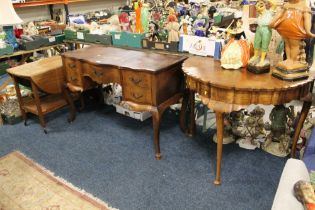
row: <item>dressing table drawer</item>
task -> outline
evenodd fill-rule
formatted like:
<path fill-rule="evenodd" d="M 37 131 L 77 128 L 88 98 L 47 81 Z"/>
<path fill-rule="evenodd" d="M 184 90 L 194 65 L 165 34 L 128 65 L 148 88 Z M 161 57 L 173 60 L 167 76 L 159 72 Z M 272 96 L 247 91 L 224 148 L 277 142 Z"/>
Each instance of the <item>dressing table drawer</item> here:
<path fill-rule="evenodd" d="M 144 104 L 151 104 L 151 89 L 145 89 L 137 87 L 124 86 L 123 89 L 124 100 L 132 101 L 132 102 Z"/>
<path fill-rule="evenodd" d="M 88 64 L 83 64 L 84 74 L 84 76 L 88 76 L 89 77 L 94 81 L 100 84 L 115 83 L 119 83 L 120 81 L 120 74 L 118 69 L 113 67 L 107 66 L 99 66 Z"/>
<path fill-rule="evenodd" d="M 82 82 L 80 70 L 80 66 L 78 65 L 77 65 L 76 61 L 68 58 L 64 59 L 64 66 L 65 68 L 67 81 L 75 85 L 82 86 Z"/>
<path fill-rule="evenodd" d="M 124 71 L 123 74 L 123 81 L 124 85 L 128 86 L 131 88 L 135 87 L 144 88 L 151 88 L 151 75 L 142 72 Z"/>

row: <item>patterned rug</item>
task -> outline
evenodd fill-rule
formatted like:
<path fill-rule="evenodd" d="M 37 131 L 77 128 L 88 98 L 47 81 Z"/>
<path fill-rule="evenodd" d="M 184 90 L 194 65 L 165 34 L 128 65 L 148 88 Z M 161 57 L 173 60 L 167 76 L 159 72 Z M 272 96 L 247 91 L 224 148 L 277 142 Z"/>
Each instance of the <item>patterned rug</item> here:
<path fill-rule="evenodd" d="M 14 151 L 5 156 L 0 159 L 0 210 L 113 210 L 113 208 L 108 207 L 105 203 L 80 190 L 63 180 L 52 175 L 53 174 L 37 164 L 18 151 Z"/>

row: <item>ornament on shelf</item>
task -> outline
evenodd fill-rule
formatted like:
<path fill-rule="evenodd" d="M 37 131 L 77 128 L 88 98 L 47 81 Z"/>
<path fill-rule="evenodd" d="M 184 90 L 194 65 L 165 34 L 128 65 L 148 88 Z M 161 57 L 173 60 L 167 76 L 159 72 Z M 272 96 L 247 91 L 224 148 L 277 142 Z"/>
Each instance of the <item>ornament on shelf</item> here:
<path fill-rule="evenodd" d="M 205 37 L 206 35 L 206 30 L 205 25 L 206 21 L 205 20 L 202 16 L 202 14 L 198 14 L 197 18 L 194 22 L 193 25 L 193 29 L 194 33 L 196 36 Z"/>
<path fill-rule="evenodd" d="M 151 17 L 150 11 L 149 4 L 143 4 L 141 8 L 141 21 L 142 27 L 144 32 L 148 32 L 149 30 L 149 24 Z"/>
<path fill-rule="evenodd" d="M 271 23 L 275 13 L 275 10 L 276 6 L 274 1 L 270 0 L 269 1 L 270 5 L 271 3 L 271 8 L 267 10 L 267 2 L 263 1 L 264 0 L 259 0 L 256 4 L 256 10 L 258 14 L 257 22 L 257 26 L 255 34 L 254 45 L 254 56 L 249 60 L 248 69 L 250 72 L 258 74 L 270 72 L 270 62 L 268 58 L 266 58 L 268 50 L 272 35 L 272 31 L 269 25 Z"/>
<path fill-rule="evenodd" d="M 308 74 L 309 66 L 305 61 L 304 39 L 309 38 L 315 38 L 315 34 L 311 33 L 311 16 L 312 12 L 309 6 L 305 4 L 305 1 L 301 0 L 289 0 L 284 5 L 282 9 L 274 18 L 270 24 L 271 27 L 278 31 L 284 40 L 285 46 L 286 60 L 282 61 L 277 64 L 275 69 L 273 70 L 272 75 L 278 78 L 285 80 L 295 80 L 304 79 L 308 78 Z"/>
<path fill-rule="evenodd" d="M 221 66 L 226 69 L 238 69 L 244 67 L 246 67 L 250 56 L 250 51 L 249 46 L 246 39 L 246 35 L 245 35 L 241 18 L 241 16 L 234 16 L 236 17 L 233 21 L 226 31 L 227 31 L 230 36 L 229 42 L 223 47 L 220 62 L 221 60 Z"/>
<path fill-rule="evenodd" d="M 180 34 L 188 35 L 192 35 L 192 28 L 191 24 L 192 22 L 192 18 L 191 18 L 187 15 L 186 17 L 185 15 L 185 19 L 183 16 L 180 22 Z"/>
<path fill-rule="evenodd" d="M 247 149 L 251 149 L 252 150 L 260 147 L 260 143 L 265 137 L 265 133 L 263 117 L 265 113 L 264 109 L 258 106 L 257 106 L 246 116 L 243 109 L 242 111 L 236 112 L 237 115 L 236 122 L 233 122 L 236 120 L 232 120 L 232 129 L 234 135 L 238 137 L 237 143 L 238 143 L 240 147 Z"/>
<path fill-rule="evenodd" d="M 142 33 L 144 31 L 142 26 L 141 15 L 141 7 L 142 7 L 141 3 L 136 2 L 134 3 L 135 19 L 135 32 L 138 33 Z"/>
<path fill-rule="evenodd" d="M 166 27 L 165 27 L 168 32 L 168 42 L 179 42 L 179 30 L 180 26 L 175 15 L 169 15 L 167 18 L 168 23 L 166 25 Z"/>
<path fill-rule="evenodd" d="M 283 105 L 276 105 L 272 110 L 269 117 L 271 124 L 267 123 L 265 124 L 266 130 L 270 130 L 269 136 L 268 134 L 265 141 L 262 145 L 262 149 L 267 152 L 274 155 L 281 157 L 286 157 L 289 153 L 289 147 L 290 143 L 294 130 L 293 130 L 295 118 L 296 118 L 293 105 L 288 108 Z"/>
<path fill-rule="evenodd" d="M 123 31 L 130 31 L 130 22 L 128 13 L 124 12 L 122 12 L 119 16 L 119 20 L 122 32 Z"/>

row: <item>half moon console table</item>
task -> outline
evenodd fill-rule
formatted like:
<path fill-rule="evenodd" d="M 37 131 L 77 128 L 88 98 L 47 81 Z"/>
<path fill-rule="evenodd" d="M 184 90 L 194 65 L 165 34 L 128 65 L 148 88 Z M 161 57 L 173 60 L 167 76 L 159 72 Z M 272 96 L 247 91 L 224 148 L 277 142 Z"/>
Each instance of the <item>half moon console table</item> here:
<path fill-rule="evenodd" d="M 152 114 L 154 131 L 155 159 L 161 159 L 160 145 L 159 138 L 161 117 L 166 108 L 173 104 L 177 103 L 183 94 L 184 85 L 183 74 L 181 70 L 182 63 L 187 58 L 184 56 L 166 55 L 150 52 L 146 52 L 109 47 L 99 46 L 93 46 L 85 48 L 67 52 L 62 55 L 62 58 L 66 81 L 66 91 L 72 112 L 73 119 L 76 111 L 68 91 L 81 92 L 85 91 L 100 84 L 117 83 L 122 86 L 122 100 L 134 110 L 139 111 L 150 111 Z"/>
<path fill-rule="evenodd" d="M 180 117 L 180 123 L 182 130 L 193 136 L 195 128 L 194 113 L 186 110 L 194 110 L 190 107 L 194 107 L 194 96 L 196 92 L 200 94 L 203 103 L 215 111 L 216 115 L 217 133 L 217 150 L 216 173 L 214 184 L 219 185 L 221 182 L 221 165 L 223 137 L 223 113 L 228 112 L 237 111 L 251 104 L 276 105 L 288 103 L 293 100 L 304 101 L 301 113 L 294 135 L 291 156 L 293 157 L 295 153 L 297 141 L 305 119 L 309 111 L 312 101 L 312 97 L 311 93 L 314 83 L 314 72 L 310 72 L 309 78 L 304 80 L 293 82 L 283 81 L 273 77 L 270 73 L 257 75 L 249 72 L 245 69 L 233 70 L 225 70 L 221 68 L 220 63 L 212 58 L 196 57 L 189 57 L 183 64 L 183 70 L 185 77 L 187 90 L 185 94 Z M 186 117 L 188 111 L 189 113 L 189 125 L 187 128 Z"/>

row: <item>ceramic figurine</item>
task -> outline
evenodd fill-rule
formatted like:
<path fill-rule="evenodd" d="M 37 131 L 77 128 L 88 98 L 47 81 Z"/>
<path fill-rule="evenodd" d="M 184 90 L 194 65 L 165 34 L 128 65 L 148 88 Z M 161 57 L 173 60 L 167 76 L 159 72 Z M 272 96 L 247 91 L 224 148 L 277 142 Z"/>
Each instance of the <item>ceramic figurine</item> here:
<path fill-rule="evenodd" d="M 0 35 L 0 49 L 6 48 L 6 44 L 5 41 L 6 34 L 3 32 L 1 32 Z"/>
<path fill-rule="evenodd" d="M 303 46 L 304 42 L 303 40 L 307 38 L 314 38 L 315 36 L 311 31 L 311 11 L 310 7 L 306 4 L 304 0 L 289 0 L 284 5 L 281 11 L 275 17 L 270 24 L 271 27 L 278 31 L 284 40 L 285 44 L 286 60 L 279 62 L 276 66 L 276 68 L 273 72 L 273 76 L 286 80 L 293 80 L 304 79 L 308 77 L 308 71 L 309 67 L 305 61 L 304 63 L 305 54 Z"/>
<path fill-rule="evenodd" d="M 110 27 L 110 31 L 121 31 L 121 28 L 118 15 L 112 15 L 109 19 L 108 17 L 108 22 Z"/>
<path fill-rule="evenodd" d="M 275 11 L 275 4 L 276 3 L 271 0 L 269 0 L 271 7 L 270 9 L 267 9 L 267 4 L 264 0 L 259 0 L 256 4 L 256 10 L 258 14 L 257 23 L 257 25 L 254 42 L 254 56 L 250 59 L 248 67 L 249 72 L 260 74 L 261 73 L 266 73 L 270 71 L 270 61 L 266 57 L 271 39 L 272 35 L 272 31 L 269 25 L 271 22 L 273 18 Z"/>
<path fill-rule="evenodd" d="M 119 20 L 122 32 L 123 31 L 130 31 L 130 22 L 128 13 L 124 12 L 122 12 L 119 16 Z"/>
<path fill-rule="evenodd" d="M 246 135 L 246 130 L 244 124 L 245 119 L 245 115 L 246 111 L 243 109 L 239 111 L 234 111 L 230 113 L 229 118 L 230 116 L 230 121 L 232 128 L 232 132 L 235 138 L 236 139 L 247 136 Z"/>
<path fill-rule="evenodd" d="M 213 26 L 214 22 L 214 13 L 217 11 L 215 7 L 213 6 L 211 6 L 208 10 L 208 23 L 206 27 L 206 36 L 209 36 L 210 32 L 210 28 Z"/>
<path fill-rule="evenodd" d="M 101 33 L 104 31 L 100 30 L 99 24 L 98 26 L 97 22 L 93 21 L 89 26 L 89 30 L 91 34 L 103 34 Z"/>
<path fill-rule="evenodd" d="M 193 17 L 198 17 L 196 16 L 200 13 L 201 7 L 200 9 L 200 4 L 196 3 L 191 3 L 190 16 Z"/>
<path fill-rule="evenodd" d="M 24 29 L 26 35 L 32 36 L 36 35 L 40 34 L 39 33 L 34 23 L 35 22 L 30 21 L 32 22 L 30 22 L 27 24 L 27 28 Z"/>
<path fill-rule="evenodd" d="M 151 14 L 150 16 L 150 11 L 149 4 L 143 4 L 141 8 L 141 22 L 143 30 L 145 33 L 149 31 L 149 26 L 150 18 Z"/>
<path fill-rule="evenodd" d="M 243 117 L 244 121 L 239 124 L 242 125 L 237 127 L 232 128 L 233 132 L 233 134 L 239 137 L 240 137 L 237 141 L 240 147 L 247 149 L 254 149 L 258 147 L 260 147 L 260 142 L 265 136 L 265 132 L 263 118 L 265 111 L 264 109 L 258 106 L 256 108 L 251 111 L 247 117 Z"/>
<path fill-rule="evenodd" d="M 198 14 L 197 19 L 194 21 L 193 26 L 193 30 L 195 35 L 197 36 L 204 37 L 206 34 L 205 23 L 206 23 L 205 19 L 203 19 L 201 14 Z"/>
<path fill-rule="evenodd" d="M 173 1 L 175 0 L 166 0 L 165 2 L 164 0 L 164 5 L 166 10 L 173 9 L 173 11 L 176 7 L 176 2 Z"/>
<path fill-rule="evenodd" d="M 236 19 L 235 19 L 232 24 L 227 30 L 227 31 L 230 35 L 231 36 L 229 42 L 223 47 L 220 60 L 221 62 L 221 66 L 226 69 L 238 69 L 244 67 L 246 67 L 250 56 L 250 53 L 249 46 L 246 40 L 246 36 L 244 32 L 241 17 Z"/>
<path fill-rule="evenodd" d="M 191 23 L 192 19 L 187 15 L 187 17 L 186 15 L 184 19 L 183 17 L 180 23 L 180 34 L 188 35 L 192 35 L 192 28 Z"/>
<path fill-rule="evenodd" d="M 169 44 L 171 42 L 179 42 L 179 30 L 180 26 L 175 15 L 169 15 L 167 19 L 168 19 L 168 22 L 166 26 L 166 30 L 168 31 L 168 40 Z"/>
<path fill-rule="evenodd" d="M 142 33 L 143 31 L 142 23 L 141 18 L 141 3 L 135 2 L 134 7 L 136 17 L 135 22 L 135 32 L 138 33 Z"/>
<path fill-rule="evenodd" d="M 189 14 L 189 11 L 186 5 L 184 4 L 179 3 L 178 5 L 177 3 L 177 9 L 176 9 L 179 16 L 185 16 Z"/>
<path fill-rule="evenodd" d="M 151 17 L 152 15 L 152 21 L 157 22 L 159 22 L 161 19 L 161 13 L 158 11 L 152 11 Z"/>
<path fill-rule="evenodd" d="M 267 152 L 280 157 L 284 157 L 288 155 L 290 151 L 289 150 L 289 146 L 291 139 L 292 131 L 290 131 L 290 127 L 293 127 L 294 118 L 295 118 L 293 105 L 292 106 L 288 108 L 283 105 L 276 105 L 272 110 L 269 116 L 270 122 L 271 120 L 271 126 L 270 124 L 266 124 L 266 129 L 271 131 L 270 132 L 270 133 L 267 137 L 265 142 L 263 144 L 261 148 Z"/>
<path fill-rule="evenodd" d="M 156 23 L 152 21 L 150 21 L 149 28 L 149 38 L 148 36 L 149 41 L 159 41 L 158 36 L 159 38 L 159 25 Z"/>
<path fill-rule="evenodd" d="M 130 31 L 133 33 L 135 33 L 136 29 L 136 16 L 135 12 L 130 12 Z"/>

